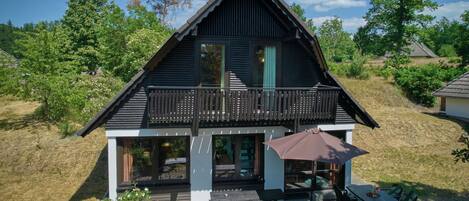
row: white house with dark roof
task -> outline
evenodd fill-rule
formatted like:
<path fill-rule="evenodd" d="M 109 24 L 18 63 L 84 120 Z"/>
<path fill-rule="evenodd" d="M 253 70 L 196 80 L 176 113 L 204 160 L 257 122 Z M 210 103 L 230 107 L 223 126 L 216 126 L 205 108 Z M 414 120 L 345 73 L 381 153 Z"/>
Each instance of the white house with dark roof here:
<path fill-rule="evenodd" d="M 469 72 L 467 72 L 455 80 L 450 82 L 445 86 L 439 89 L 433 93 L 433 95 L 441 98 L 441 102 L 440 111 L 446 114 L 446 115 L 465 119 L 469 119 Z"/>

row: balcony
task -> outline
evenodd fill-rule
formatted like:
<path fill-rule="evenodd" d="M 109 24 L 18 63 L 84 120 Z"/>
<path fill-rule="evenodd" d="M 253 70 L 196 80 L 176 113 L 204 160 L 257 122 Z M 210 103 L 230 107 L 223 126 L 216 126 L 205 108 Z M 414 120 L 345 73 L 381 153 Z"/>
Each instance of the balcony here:
<path fill-rule="evenodd" d="M 148 109 L 149 121 L 151 125 L 162 126 L 179 126 L 183 124 L 192 125 L 192 133 L 197 136 L 198 129 L 201 125 L 207 127 L 215 127 L 218 125 L 230 125 L 234 124 L 239 125 L 247 124 L 261 126 L 292 125 L 293 129 L 303 122 L 324 121 L 334 121 L 336 113 L 339 93 L 341 92 L 340 88 L 332 87 L 322 85 L 317 87 L 305 88 L 277 88 L 273 89 L 255 88 L 242 88 L 238 89 L 232 88 L 188 87 L 148 87 Z"/>

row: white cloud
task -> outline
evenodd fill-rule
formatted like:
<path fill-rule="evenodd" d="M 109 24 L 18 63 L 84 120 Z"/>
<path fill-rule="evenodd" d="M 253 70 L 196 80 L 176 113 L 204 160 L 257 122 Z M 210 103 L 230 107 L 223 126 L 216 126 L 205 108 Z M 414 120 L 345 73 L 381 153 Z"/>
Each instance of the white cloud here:
<path fill-rule="evenodd" d="M 342 18 L 338 17 L 342 20 L 343 27 L 345 31 L 352 33 L 356 32 L 358 28 L 366 24 L 366 21 L 362 18 L 357 17 L 347 18 Z M 313 22 L 315 26 L 321 26 L 326 20 L 330 20 L 335 18 L 335 16 L 321 16 L 323 17 L 318 17 L 312 18 Z"/>
<path fill-rule="evenodd" d="M 444 4 L 436 10 L 431 11 L 429 10 L 424 11 L 425 15 L 426 14 L 432 15 L 437 17 L 437 19 L 442 19 L 440 18 L 445 17 L 451 20 L 456 20 L 461 21 L 460 17 L 463 12 L 468 9 L 469 9 L 469 2 L 467 1 L 458 1 L 460 2 L 456 2 L 448 3 Z"/>
<path fill-rule="evenodd" d="M 301 5 L 306 8 L 311 7 L 316 11 L 321 12 L 323 12 L 339 8 L 363 7 L 367 7 L 367 1 L 365 0 L 289 0 L 290 3 L 293 2 L 297 3 Z"/>

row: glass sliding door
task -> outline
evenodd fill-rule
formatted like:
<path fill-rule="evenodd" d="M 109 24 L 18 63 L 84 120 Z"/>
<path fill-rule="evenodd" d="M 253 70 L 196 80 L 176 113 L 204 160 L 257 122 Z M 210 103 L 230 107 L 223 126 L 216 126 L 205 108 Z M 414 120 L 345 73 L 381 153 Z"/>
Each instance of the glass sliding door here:
<path fill-rule="evenodd" d="M 187 183 L 188 181 L 189 160 L 188 137 L 159 137 L 155 138 L 127 138 L 119 140 L 119 153 L 120 160 L 118 171 L 121 185 L 140 184 L 155 184 L 178 183 Z"/>
<path fill-rule="evenodd" d="M 263 154 L 262 143 L 263 135 L 221 135 L 219 136 L 213 136 L 213 161 L 215 173 L 214 176 L 214 181 L 259 180 L 262 176 L 262 168 Z"/>
<path fill-rule="evenodd" d="M 202 86 L 215 87 L 224 87 L 224 76 L 226 55 L 225 51 L 225 45 L 221 44 L 216 44 L 202 43 L 200 46 L 200 83 Z"/>

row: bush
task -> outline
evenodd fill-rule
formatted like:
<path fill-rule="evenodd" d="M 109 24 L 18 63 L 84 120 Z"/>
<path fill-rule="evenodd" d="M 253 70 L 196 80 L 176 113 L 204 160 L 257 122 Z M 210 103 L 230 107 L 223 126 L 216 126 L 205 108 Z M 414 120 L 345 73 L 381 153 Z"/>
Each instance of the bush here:
<path fill-rule="evenodd" d="M 73 125 L 68 122 L 62 122 L 58 124 L 58 126 L 60 133 L 61 134 L 63 138 L 73 135 L 77 130 Z"/>
<path fill-rule="evenodd" d="M 20 73 L 19 73 L 17 68 L 12 68 L 8 67 L 0 66 L 0 94 L 5 95 L 15 95 L 19 94 L 21 90 L 20 82 Z"/>
<path fill-rule="evenodd" d="M 447 44 L 442 45 L 441 47 L 438 51 L 438 55 L 442 57 L 456 57 L 457 55 L 455 48 L 454 49 L 453 45 Z"/>
<path fill-rule="evenodd" d="M 359 55 L 361 54 L 356 53 L 353 57 L 353 59 L 351 63 L 346 67 L 345 71 L 345 75 L 350 78 L 365 79 L 369 79 L 370 75 L 366 68 L 364 66 L 367 60 L 368 59 L 364 56 Z"/>
<path fill-rule="evenodd" d="M 455 68 L 432 64 L 416 67 L 408 67 L 396 69 L 394 73 L 394 78 L 395 82 L 406 94 L 411 100 L 419 104 L 430 107 L 434 105 L 435 101 L 435 97 L 431 93 L 436 90 L 442 86 L 444 82 L 447 82 L 453 79 L 462 74 L 465 70 L 461 68 Z"/>
<path fill-rule="evenodd" d="M 150 201 L 151 199 L 151 192 L 146 188 L 143 190 L 142 190 L 138 188 L 134 188 L 133 190 L 129 190 L 119 195 L 117 200 L 120 201 Z"/>
<path fill-rule="evenodd" d="M 393 53 L 391 57 L 386 60 L 384 66 L 386 68 L 390 68 L 397 69 L 405 65 L 410 63 L 410 59 L 407 55 L 401 54 L 399 54 Z"/>

